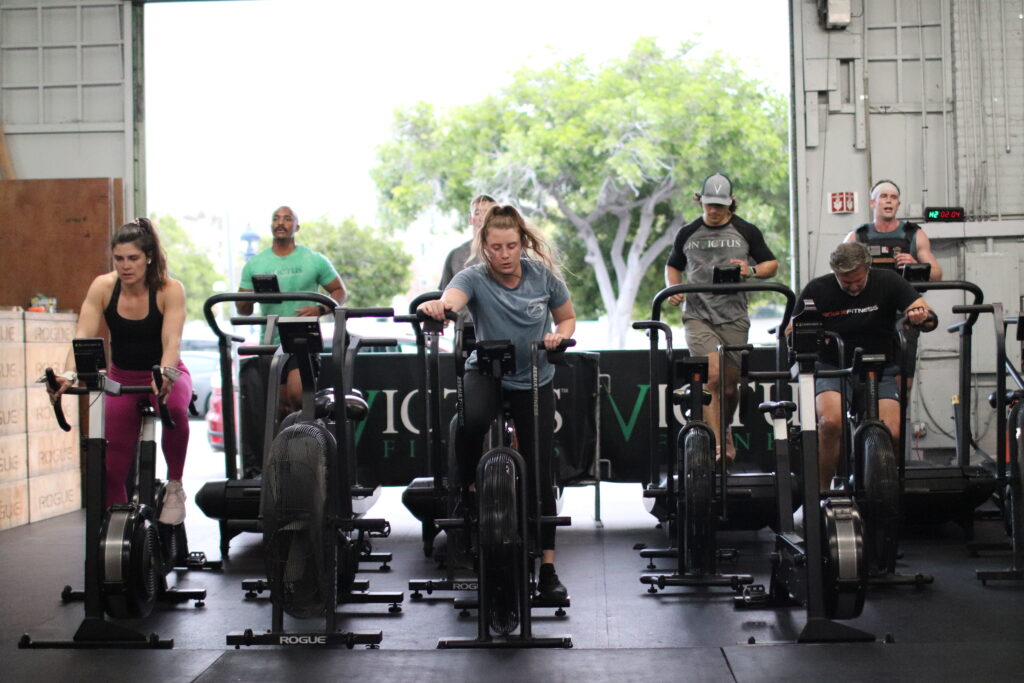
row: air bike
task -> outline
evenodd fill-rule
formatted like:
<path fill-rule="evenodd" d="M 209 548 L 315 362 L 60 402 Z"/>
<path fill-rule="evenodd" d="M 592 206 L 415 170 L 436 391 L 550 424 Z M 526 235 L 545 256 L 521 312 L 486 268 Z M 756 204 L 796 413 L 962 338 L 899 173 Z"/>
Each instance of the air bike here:
<path fill-rule="evenodd" d="M 207 590 L 169 587 L 166 578 L 175 568 L 217 568 L 219 564 L 207 563 L 202 553 L 189 553 L 183 524 L 170 526 L 158 522 L 165 487 L 156 477 L 155 413 L 148 398 L 139 399 L 142 423 L 130 501 L 105 508 L 105 395 L 118 396 L 127 394 L 152 395 L 152 386 L 125 386 L 107 377 L 104 344 L 102 338 L 79 338 L 72 341 L 79 381 L 85 386 L 68 388 L 66 394 L 90 396 L 89 435 L 83 442 L 86 464 L 85 590 L 77 591 L 66 585 L 62 593 L 62 601 L 84 600 L 85 616 L 71 641 L 34 641 L 25 633 L 18 643 L 21 648 L 135 648 L 172 649 L 174 639 L 162 639 L 156 634 L 145 635 L 131 628 L 105 619 L 105 614 L 116 619 L 148 617 L 157 602 L 176 604 L 192 601 L 201 608 Z M 176 428 L 162 401 L 158 405 L 164 430 Z M 59 401 L 53 405 L 57 422 L 64 431 L 70 430 Z M 45 380 L 53 390 L 59 387 L 52 369 L 46 368 Z M 159 366 L 153 367 L 153 378 L 158 388 L 163 381 Z"/>
<path fill-rule="evenodd" d="M 653 558 L 676 558 L 677 566 L 672 574 L 644 574 L 639 578 L 652 594 L 669 586 L 726 587 L 738 592 L 754 581 L 751 575 L 721 573 L 719 562 L 736 560 L 737 551 L 718 547 L 718 528 L 759 529 L 772 523 L 776 508 L 776 477 L 769 472 L 728 473 L 724 455 L 715 463 L 716 438 L 723 446 L 730 416 L 726 415 L 725 400 L 721 401 L 720 435 L 715 435 L 703 418 L 703 410 L 712 397 L 703 390 L 708 374 L 708 359 L 703 357 L 676 358 L 673 348 L 671 327 L 660 319 L 662 303 L 675 294 L 700 293 L 727 294 L 763 291 L 781 294 L 786 300 L 782 323 L 779 328 L 780 349 L 784 349 L 783 332 L 789 321 L 795 301 L 792 291 L 780 284 L 767 282 L 739 282 L 739 266 L 715 268 L 715 281 L 710 284 L 683 284 L 667 287 L 654 296 L 651 320 L 634 322 L 633 328 L 647 330 L 650 338 L 649 372 L 652 395 L 650 407 L 651 448 L 650 481 L 644 492 L 645 499 L 652 501 L 650 508 L 670 531 L 671 547 L 662 549 L 642 549 L 640 555 L 651 560 L 646 569 L 655 570 Z M 660 419 L 657 387 L 663 382 L 669 385 L 671 404 L 685 409 L 686 424 L 676 434 L 674 454 L 660 452 L 658 433 Z M 751 346 L 719 347 L 719 385 L 724 387 L 725 370 L 724 353 L 735 350 L 750 351 Z M 666 349 L 663 359 L 659 351 L 658 334 L 665 336 Z M 730 523 L 729 508 L 739 511 L 738 519 Z M 778 380 L 777 393 L 784 383 Z"/>
<path fill-rule="evenodd" d="M 901 269 L 905 278 L 921 293 L 936 292 L 929 302 L 935 307 L 933 298 L 954 296 L 962 301 L 966 300 L 969 312 L 964 319 L 949 326 L 946 330 L 957 335 L 959 361 L 957 387 L 952 397 L 955 453 L 951 461 L 937 463 L 908 456 L 909 435 L 913 433 L 904 414 L 899 455 L 902 463 L 903 491 L 902 500 L 904 517 L 908 522 L 920 524 L 954 522 L 962 527 L 969 542 L 973 539 L 973 527 L 977 508 L 990 499 L 999 486 L 997 478 L 987 466 L 971 463 L 975 443 L 971 425 L 972 399 L 972 365 L 973 331 L 982 310 L 984 296 L 982 290 L 972 282 L 955 280 L 927 281 L 930 264 L 911 264 Z M 920 404 L 925 405 L 924 378 L 922 375 L 914 388 L 921 390 Z M 908 357 L 904 362 L 904 369 L 913 369 L 916 358 Z M 908 410 L 911 402 L 907 400 L 900 403 L 904 411 Z M 929 396 L 938 392 L 928 390 Z M 909 386 L 900 389 L 910 392 Z"/>
<path fill-rule="evenodd" d="M 952 312 L 970 314 L 978 312 L 992 313 L 995 324 L 995 341 L 996 389 L 989 397 L 989 403 L 996 410 L 997 424 L 997 453 L 996 476 L 999 485 L 996 500 L 1002 512 L 1004 526 L 1009 542 L 991 544 L 973 543 L 970 547 L 976 553 L 982 550 L 1011 550 L 1011 565 L 1000 570 L 976 570 L 976 577 L 984 586 L 990 581 L 1024 581 L 1024 478 L 1024 383 L 1024 378 L 1008 357 L 1005 346 L 1007 325 L 1016 324 L 1016 338 L 1024 351 L 1024 310 L 1015 317 L 1004 318 L 1001 302 L 978 306 L 955 306 Z M 1017 388 L 1011 391 L 1006 388 L 1006 375 L 1013 379 Z"/>
<path fill-rule="evenodd" d="M 228 645 L 252 645 L 377 646 L 382 640 L 381 631 L 360 633 L 337 631 L 337 604 L 346 603 L 388 602 L 396 612 L 403 594 L 366 594 L 357 592 L 366 586 L 354 579 L 360 558 L 360 541 L 351 539 L 351 534 L 388 533 L 386 520 L 357 518 L 352 509 L 352 422 L 364 419 L 369 409 L 361 396 L 352 392 L 346 321 L 353 317 L 391 317 L 391 308 L 335 309 L 334 336 L 331 349 L 334 372 L 331 391 L 316 397 L 315 361 L 324 347 L 318 319 L 310 317 L 277 318 L 282 350 L 296 357 L 303 386 L 301 414 L 292 416 L 273 440 L 262 471 L 259 504 L 268 578 L 257 589 L 269 588 L 272 605 L 271 629 L 258 634 L 252 629 L 227 635 Z M 284 614 L 300 619 L 323 616 L 326 621 L 323 630 L 301 631 L 285 630 Z M 208 321 L 210 306 L 220 301 L 238 300 L 242 293 L 212 296 L 207 302 Z M 336 302 L 325 296 L 306 292 L 306 299 L 333 308 Z M 295 294 L 259 294 L 279 302 Z"/>
<path fill-rule="evenodd" d="M 572 523 L 568 517 L 546 516 L 541 513 L 540 476 L 530 476 L 524 456 L 507 443 L 492 448 L 482 456 L 476 471 L 476 504 L 462 505 L 463 517 L 436 520 L 441 529 L 461 532 L 476 540 L 478 574 L 477 599 L 455 599 L 455 607 L 464 610 L 476 607 L 478 615 L 478 635 L 473 640 L 441 639 L 437 648 L 570 648 L 573 642 L 569 636 L 543 637 L 534 635 L 532 628 L 532 608 L 556 608 L 556 616 L 563 616 L 570 600 L 546 601 L 533 593 L 534 561 L 539 553 L 542 525 L 566 526 Z M 475 341 L 477 369 L 482 374 L 498 378 L 515 373 L 515 346 L 507 340 Z M 534 434 L 533 473 L 539 473 L 539 354 L 545 351 L 551 364 L 564 364 L 564 350 L 576 344 L 570 338 L 554 351 L 546 351 L 542 340 L 531 343 L 531 382 L 533 394 L 533 426 Z M 464 421 L 465 400 L 463 380 L 462 318 L 455 337 L 456 379 L 459 421 Z M 504 411 L 499 411 L 498 434 L 508 434 L 502 423 Z M 529 504 L 528 485 L 533 488 L 533 504 Z"/>
<path fill-rule="evenodd" d="M 440 291 L 419 295 L 409 305 L 410 315 L 395 316 L 395 320 L 412 323 L 417 341 L 420 388 L 423 405 L 425 450 L 429 476 L 415 478 L 403 492 L 402 502 L 421 523 L 424 556 L 435 558 L 444 571 L 444 577 L 410 580 L 408 585 L 414 600 L 452 591 L 478 591 L 476 572 L 459 565 L 470 564 L 466 536 L 463 529 L 448 529 L 444 534 L 444 544 L 435 552 L 435 539 L 441 531 L 438 520 L 455 518 L 459 513 L 457 509 L 461 487 L 454 455 L 454 432 L 458 417 L 454 418 L 449 428 L 447 458 L 442 457 L 445 447 L 442 437 L 441 402 L 443 389 L 440 380 L 439 338 L 443 334 L 444 324 L 416 310 L 422 302 L 440 298 Z M 468 355 L 465 337 L 457 363 L 461 367 Z M 458 321 L 459 314 L 449 311 L 445 314 L 450 321 Z M 468 336 L 463 326 L 463 337 Z"/>
<path fill-rule="evenodd" d="M 262 406 L 262 421 L 243 422 L 242 447 L 240 454 L 234 396 L 235 376 L 233 365 L 236 344 L 245 340 L 222 329 L 213 308 L 222 303 L 247 302 L 272 304 L 288 301 L 307 301 L 327 305 L 332 311 L 336 303 L 331 298 L 312 292 L 277 293 L 275 279 L 262 284 L 268 291 L 217 294 L 209 298 L 203 307 L 206 320 L 217 337 L 220 357 L 224 451 L 226 479 L 207 482 L 194 497 L 197 505 L 209 518 L 219 520 L 221 556 L 227 557 L 231 539 L 242 532 L 262 532 L 261 509 L 264 464 L 269 457 L 273 442 L 279 432 L 298 418 L 300 413 L 279 418 L 277 391 L 288 356 L 274 340 L 278 332 L 280 319 L 277 315 L 230 317 L 232 325 L 255 325 L 263 328 L 261 344 L 237 347 L 238 356 L 246 356 L 243 373 L 253 381 L 243 383 L 240 401 L 250 413 L 259 414 Z M 330 358 L 314 354 L 312 382 L 303 385 L 303 393 L 311 392 L 318 415 L 326 415 L 337 393 L 330 379 L 339 361 L 347 364 L 346 376 L 351 386 L 355 355 L 359 348 L 368 344 L 385 346 L 397 344 L 395 340 L 374 339 L 345 335 L 347 347 L 339 357 L 332 345 Z M 379 487 L 357 486 L 354 473 L 350 479 L 352 484 L 351 507 L 355 516 L 365 515 L 379 496 Z M 382 570 L 387 571 L 390 554 L 371 552 L 368 537 L 385 533 L 365 530 L 356 544 L 360 549 L 360 562 L 379 563 Z M 266 589 L 265 580 L 243 581 L 246 597 L 254 597 Z M 347 447 L 349 472 L 357 472 L 354 447 Z"/>
<path fill-rule="evenodd" d="M 797 407 L 790 401 L 762 402 L 760 410 L 771 416 L 774 429 L 779 515 L 775 546 L 771 559 L 772 569 L 769 587 L 748 585 L 734 603 L 741 608 L 804 605 L 807 612 L 807 622 L 796 640 L 800 643 L 873 641 L 874 635 L 835 621 L 857 618 L 862 612 L 867 584 L 867 567 L 863 535 L 863 523 L 855 500 L 847 494 L 838 478 L 824 495 L 819 490 L 818 443 L 814 380 L 818 348 L 822 338 L 821 319 L 812 301 L 807 300 L 800 314 L 793 317 L 793 340 L 790 354 L 798 380 L 800 431 L 799 451 L 802 462 L 802 495 L 805 510 L 803 528 L 797 531 L 791 505 L 792 481 L 788 421 Z"/>

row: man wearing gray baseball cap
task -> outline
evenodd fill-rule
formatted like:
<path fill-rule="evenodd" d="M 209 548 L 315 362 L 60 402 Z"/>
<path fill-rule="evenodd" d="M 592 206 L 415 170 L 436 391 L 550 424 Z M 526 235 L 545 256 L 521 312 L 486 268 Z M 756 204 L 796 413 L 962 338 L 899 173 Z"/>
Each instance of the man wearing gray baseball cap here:
<path fill-rule="evenodd" d="M 682 284 L 684 273 L 691 284 L 708 284 L 712 282 L 715 266 L 739 265 L 742 278 L 769 279 L 777 273 L 779 263 L 767 245 L 759 228 L 735 215 L 736 204 L 731 179 L 719 172 L 706 177 L 694 199 L 702 208 L 702 216 L 680 229 L 665 268 L 665 285 Z M 692 356 L 706 356 L 709 360 L 707 388 L 713 399 L 704 415 L 715 434 L 719 433 L 719 405 L 724 396 L 728 416 L 733 414 L 738 400 L 739 354 L 731 351 L 726 358 L 726 386 L 719 387 L 719 360 L 717 348 L 721 344 L 742 345 L 747 343 L 750 324 L 748 313 L 748 298 L 746 293 L 724 294 L 692 293 L 687 296 L 677 294 L 668 300 L 673 305 L 683 304 L 683 320 L 687 345 Z M 731 433 L 726 436 L 725 455 L 730 461 L 736 457 Z"/>

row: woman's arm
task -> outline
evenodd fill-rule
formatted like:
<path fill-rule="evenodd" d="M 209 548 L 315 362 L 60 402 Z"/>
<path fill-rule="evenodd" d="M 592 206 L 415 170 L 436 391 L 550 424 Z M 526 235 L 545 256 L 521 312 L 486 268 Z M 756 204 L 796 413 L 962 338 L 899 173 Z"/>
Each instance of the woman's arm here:
<path fill-rule="evenodd" d="M 550 333 L 545 334 L 544 340 L 546 348 L 550 350 L 557 348 L 565 339 L 571 338 L 575 330 L 576 318 L 571 299 L 557 307 L 550 310 L 555 324 L 555 331 Z"/>
<path fill-rule="evenodd" d="M 440 299 L 426 301 L 420 304 L 418 309 L 435 319 L 441 321 L 446 321 L 445 315 L 445 311 L 450 310 L 458 313 L 468 302 L 469 298 L 465 291 L 449 287 L 443 293 Z"/>
<path fill-rule="evenodd" d="M 185 292 L 182 283 L 176 280 L 168 279 L 162 291 L 164 301 L 163 312 L 163 324 L 161 332 L 162 352 L 160 363 L 161 367 L 170 369 L 163 374 L 165 378 L 159 393 L 161 397 L 166 397 L 169 393 L 174 382 L 177 378 L 177 367 L 180 360 L 180 348 L 184 325 L 186 317 Z"/>

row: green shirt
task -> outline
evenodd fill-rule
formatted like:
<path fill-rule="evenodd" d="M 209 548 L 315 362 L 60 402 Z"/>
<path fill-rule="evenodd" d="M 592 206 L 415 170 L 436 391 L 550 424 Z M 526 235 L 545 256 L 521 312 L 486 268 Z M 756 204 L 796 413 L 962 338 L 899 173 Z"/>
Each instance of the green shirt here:
<path fill-rule="evenodd" d="M 340 276 L 326 257 L 301 245 L 296 245 L 294 252 L 283 257 L 277 256 L 272 249 L 267 249 L 254 256 L 244 265 L 239 285 L 240 289 L 253 289 L 252 274 L 276 274 L 281 292 L 316 292 Z M 293 316 L 298 308 L 317 304 L 307 301 L 291 301 L 278 304 L 260 304 L 262 315 Z"/>

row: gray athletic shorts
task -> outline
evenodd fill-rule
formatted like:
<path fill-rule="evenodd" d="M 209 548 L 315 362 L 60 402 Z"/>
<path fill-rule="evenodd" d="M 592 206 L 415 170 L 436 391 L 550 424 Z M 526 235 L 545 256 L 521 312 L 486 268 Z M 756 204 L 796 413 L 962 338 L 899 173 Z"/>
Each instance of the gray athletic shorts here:
<path fill-rule="evenodd" d="M 886 399 L 899 400 L 899 393 L 896 378 L 899 374 L 899 367 L 895 364 L 890 364 L 884 369 L 883 374 L 879 381 L 879 399 Z M 815 378 L 815 395 L 828 391 L 841 392 L 844 385 L 844 378 L 839 377 Z M 854 386 L 859 380 L 855 378 L 845 378 L 846 398 L 848 404 L 854 399 Z M 835 366 L 826 363 L 816 362 L 816 370 L 836 370 Z"/>
<path fill-rule="evenodd" d="M 700 319 L 684 315 L 683 319 L 684 325 L 685 337 L 691 356 L 708 356 L 718 352 L 718 345 L 744 345 L 748 343 L 750 323 L 749 319 L 742 319 L 720 324 L 712 324 Z M 740 352 L 736 351 L 726 353 L 726 363 L 738 368 L 740 364 Z"/>

